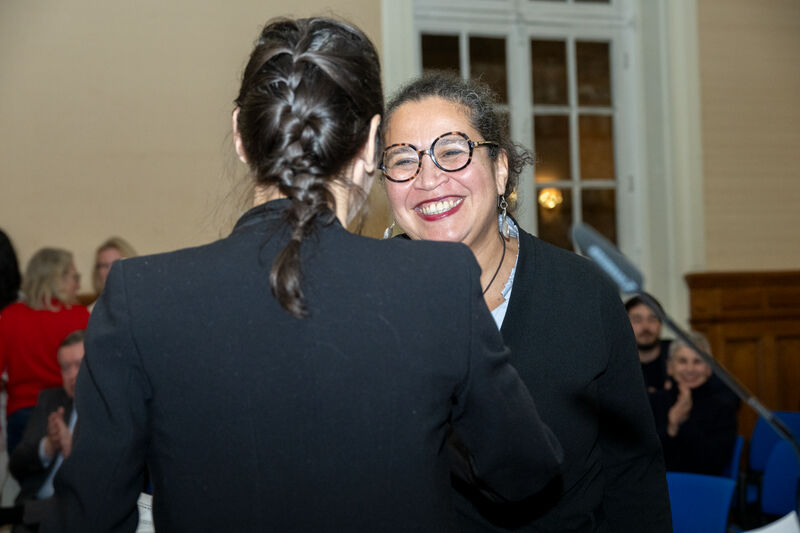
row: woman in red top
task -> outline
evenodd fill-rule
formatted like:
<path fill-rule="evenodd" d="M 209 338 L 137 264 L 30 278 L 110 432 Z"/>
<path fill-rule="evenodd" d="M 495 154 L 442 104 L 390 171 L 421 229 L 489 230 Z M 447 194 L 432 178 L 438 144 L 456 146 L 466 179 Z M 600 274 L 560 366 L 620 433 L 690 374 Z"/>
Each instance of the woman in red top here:
<path fill-rule="evenodd" d="M 8 376 L 7 391 L 7 449 L 10 454 L 22 437 L 28 418 L 41 390 L 61 386 L 62 380 L 57 360 L 57 349 L 64 338 L 73 331 L 87 328 L 89 313 L 84 306 L 74 305 L 80 284 L 80 276 L 76 270 L 71 252 L 59 249 L 42 248 L 29 260 L 22 284 L 23 300 L 4 308 L 0 319 L 0 371 L 6 371 Z"/>

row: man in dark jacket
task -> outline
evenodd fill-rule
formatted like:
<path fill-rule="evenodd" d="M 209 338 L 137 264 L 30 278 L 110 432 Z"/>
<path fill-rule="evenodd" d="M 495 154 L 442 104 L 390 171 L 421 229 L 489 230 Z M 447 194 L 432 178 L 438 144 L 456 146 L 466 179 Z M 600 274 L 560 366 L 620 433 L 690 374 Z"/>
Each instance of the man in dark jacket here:
<path fill-rule="evenodd" d="M 84 354 L 84 331 L 76 331 L 67 336 L 59 347 L 57 355 L 63 381 L 62 387 L 46 389 L 41 391 L 24 433 L 23 439 L 10 456 L 9 465 L 10 472 L 20 484 L 20 492 L 16 500 L 18 513 L 25 513 L 22 522 L 27 526 L 33 527 L 41 521 L 47 505 L 46 501 L 53 495 L 53 479 L 62 462 L 70 454 L 72 443 L 72 432 L 77 418 L 73 406 L 76 379 Z M 13 531 L 17 532 L 31 530 L 18 527 Z"/>

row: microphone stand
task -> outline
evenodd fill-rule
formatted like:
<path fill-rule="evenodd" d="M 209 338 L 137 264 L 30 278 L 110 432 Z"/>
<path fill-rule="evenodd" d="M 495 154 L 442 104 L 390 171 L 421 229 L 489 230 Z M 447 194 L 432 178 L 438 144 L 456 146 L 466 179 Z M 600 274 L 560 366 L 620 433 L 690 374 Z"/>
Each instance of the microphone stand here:
<path fill-rule="evenodd" d="M 767 408 L 743 385 L 726 369 L 711 356 L 692 341 L 687 332 L 673 321 L 648 294 L 643 291 L 643 276 L 614 245 L 586 224 L 580 223 L 573 226 L 573 239 L 581 250 L 588 254 L 608 277 L 618 285 L 623 292 L 636 294 L 659 318 L 662 322 L 668 326 L 684 344 L 697 352 L 717 377 L 737 395 L 743 402 L 749 406 L 783 439 L 791 443 L 800 466 L 800 444 L 789 428 Z M 800 477 L 798 483 L 796 511 L 800 511 Z"/>

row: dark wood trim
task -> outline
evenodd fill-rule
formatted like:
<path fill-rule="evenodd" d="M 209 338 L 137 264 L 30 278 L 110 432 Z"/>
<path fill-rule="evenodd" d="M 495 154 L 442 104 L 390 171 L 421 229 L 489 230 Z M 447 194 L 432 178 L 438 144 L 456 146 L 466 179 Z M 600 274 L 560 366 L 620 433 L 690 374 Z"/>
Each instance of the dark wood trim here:
<path fill-rule="evenodd" d="M 714 357 L 733 374 L 770 409 L 800 411 L 800 271 L 749 272 L 708 272 L 687 274 L 685 278 L 690 291 L 690 324 L 693 329 L 703 332 L 709 337 Z M 757 418 L 752 410 L 743 405 L 739 418 L 739 430 L 742 435 L 749 436 Z"/>

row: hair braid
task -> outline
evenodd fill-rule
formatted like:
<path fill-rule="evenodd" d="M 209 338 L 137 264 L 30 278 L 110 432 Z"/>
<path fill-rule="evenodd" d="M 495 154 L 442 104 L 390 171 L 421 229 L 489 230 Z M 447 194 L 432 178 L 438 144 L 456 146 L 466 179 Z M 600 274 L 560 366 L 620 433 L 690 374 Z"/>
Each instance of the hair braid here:
<path fill-rule="evenodd" d="M 374 46 L 360 30 L 337 21 L 321 18 L 275 21 L 264 28 L 244 72 L 242 84 L 236 103 L 240 110 L 238 124 L 244 148 L 258 184 L 274 187 L 291 202 L 283 216 L 290 229 L 290 241 L 274 261 L 270 274 L 271 291 L 282 306 L 295 317 L 307 316 L 301 281 L 301 246 L 316 230 L 318 220 L 327 225 L 335 219 L 335 201 L 331 187 L 335 181 L 346 186 L 353 185 L 342 177 L 342 172 L 364 145 L 372 116 L 383 112 L 379 64 Z"/>

